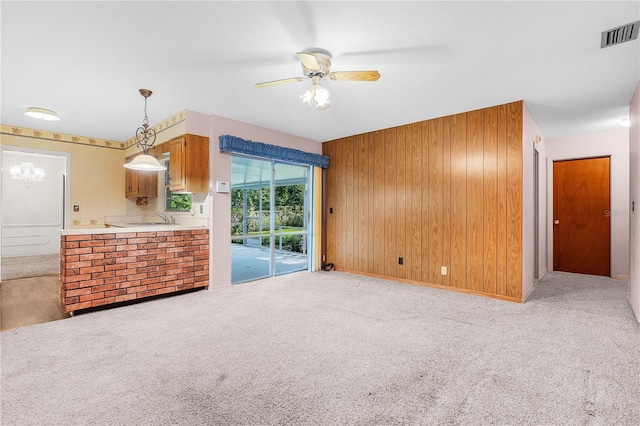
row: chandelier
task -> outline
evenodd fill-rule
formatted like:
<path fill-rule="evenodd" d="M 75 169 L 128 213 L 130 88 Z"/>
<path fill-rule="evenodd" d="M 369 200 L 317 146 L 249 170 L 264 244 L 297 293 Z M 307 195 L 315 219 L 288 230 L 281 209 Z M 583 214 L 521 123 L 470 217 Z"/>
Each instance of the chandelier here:
<path fill-rule="evenodd" d="M 10 175 L 13 180 L 18 180 L 23 181 L 28 188 L 33 182 L 41 182 L 44 180 L 45 172 L 43 168 L 34 167 L 34 164 L 29 162 L 21 162 L 23 163 L 10 166 Z"/>
<path fill-rule="evenodd" d="M 145 89 L 139 89 L 140 94 L 144 97 L 145 101 L 144 112 L 144 117 L 142 126 L 137 129 L 136 133 L 137 147 L 142 147 L 143 153 L 134 158 L 131 162 L 124 164 L 125 168 L 142 171 L 159 171 L 166 170 L 166 167 L 160 164 L 156 158 L 148 154 L 148 150 L 155 147 L 154 145 L 156 137 L 156 133 L 153 129 L 149 127 L 149 122 L 147 114 L 147 98 L 152 95 L 152 91 Z"/>
<path fill-rule="evenodd" d="M 312 87 L 308 90 L 302 95 L 299 96 L 303 103 L 309 106 L 314 106 L 320 110 L 324 110 L 330 107 L 329 95 L 329 91 L 323 86 L 319 84 L 320 76 L 312 76 Z"/>

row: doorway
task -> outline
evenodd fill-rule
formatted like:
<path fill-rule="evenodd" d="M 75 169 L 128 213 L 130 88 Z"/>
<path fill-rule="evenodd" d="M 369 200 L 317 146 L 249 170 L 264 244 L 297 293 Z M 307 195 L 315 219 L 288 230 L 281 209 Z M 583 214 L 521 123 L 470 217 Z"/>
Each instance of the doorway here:
<path fill-rule="evenodd" d="M 553 270 L 561 271 L 593 275 L 610 276 L 610 157 L 603 157 L 573 160 L 553 161 Z"/>
<path fill-rule="evenodd" d="M 309 269 L 309 220 L 310 216 L 309 193 L 311 175 L 310 167 L 233 155 L 231 167 L 231 208 L 232 284 L 256 280 L 262 278 L 290 273 Z"/>
<path fill-rule="evenodd" d="M 68 226 L 68 201 L 65 196 L 68 191 L 69 154 L 4 145 L 1 150 L 2 170 L 2 189 L 1 242 L 1 279 L 4 280 L 58 273 L 59 230 Z"/>

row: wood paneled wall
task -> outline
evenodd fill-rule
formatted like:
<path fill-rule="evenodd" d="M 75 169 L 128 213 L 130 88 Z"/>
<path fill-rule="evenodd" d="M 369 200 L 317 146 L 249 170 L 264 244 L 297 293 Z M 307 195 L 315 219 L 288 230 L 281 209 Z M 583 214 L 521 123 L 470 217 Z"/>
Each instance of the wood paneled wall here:
<path fill-rule="evenodd" d="M 515 301 L 522 300 L 522 187 L 523 183 L 522 136 L 522 101 L 353 136 L 323 143 L 323 154 L 330 156 L 330 164 L 325 173 L 326 260 L 340 270 L 384 277 Z M 442 266 L 447 267 L 447 275 L 440 274 Z"/>

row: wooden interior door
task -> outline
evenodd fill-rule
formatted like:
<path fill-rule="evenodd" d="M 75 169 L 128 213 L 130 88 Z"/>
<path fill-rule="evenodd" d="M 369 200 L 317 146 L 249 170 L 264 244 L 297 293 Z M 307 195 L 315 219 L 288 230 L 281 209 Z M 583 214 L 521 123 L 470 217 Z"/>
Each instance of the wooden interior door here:
<path fill-rule="evenodd" d="M 610 276 L 610 157 L 560 161 L 555 161 L 553 167 L 553 270 L 594 275 Z"/>

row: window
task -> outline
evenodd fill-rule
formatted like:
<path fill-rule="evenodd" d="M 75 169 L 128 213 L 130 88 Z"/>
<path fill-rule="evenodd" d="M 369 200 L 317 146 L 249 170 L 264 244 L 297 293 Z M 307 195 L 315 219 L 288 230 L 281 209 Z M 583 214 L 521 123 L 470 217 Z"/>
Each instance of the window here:
<path fill-rule="evenodd" d="M 190 211 L 192 204 L 192 197 L 191 193 L 175 193 L 170 190 L 169 181 L 169 160 L 165 164 L 166 168 L 164 178 L 164 211 Z"/>

